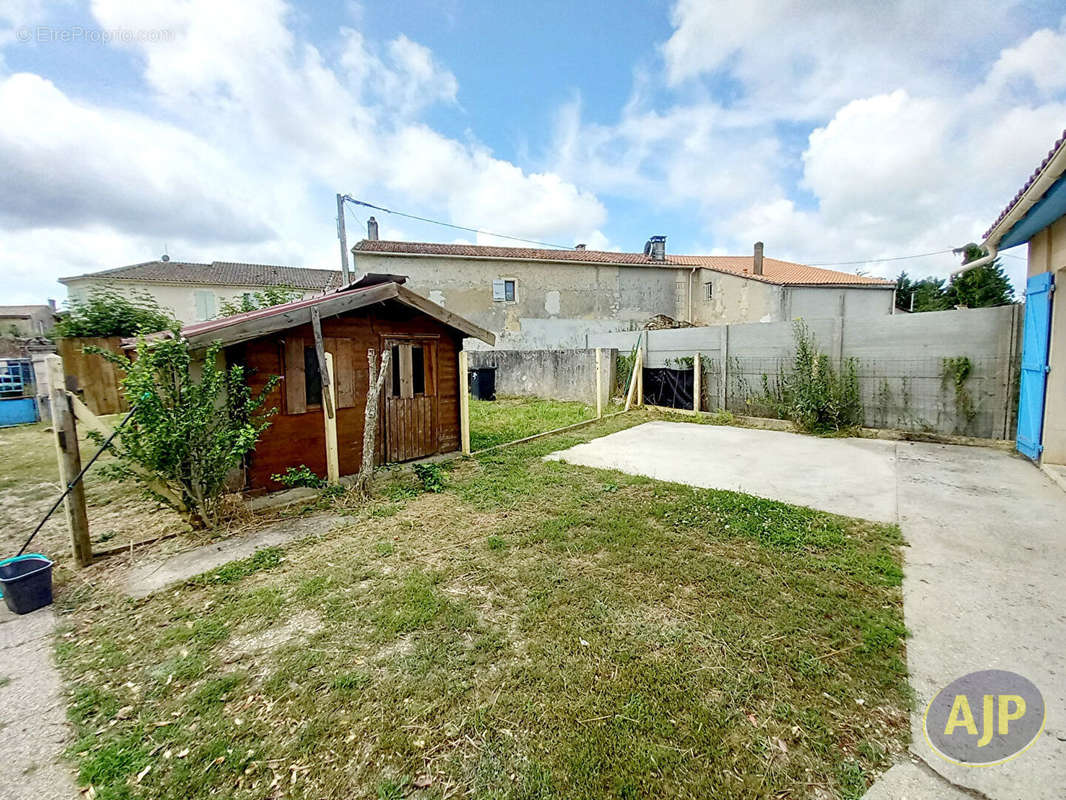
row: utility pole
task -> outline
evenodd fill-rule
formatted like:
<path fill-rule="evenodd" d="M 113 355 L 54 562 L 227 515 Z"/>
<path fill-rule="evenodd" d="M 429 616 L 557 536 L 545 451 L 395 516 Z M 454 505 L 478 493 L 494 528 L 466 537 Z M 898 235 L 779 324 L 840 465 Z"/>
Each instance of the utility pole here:
<path fill-rule="evenodd" d="M 350 277 L 348 257 L 348 249 L 346 235 L 344 213 L 344 202 L 347 196 L 337 193 L 336 197 L 337 205 L 337 231 L 340 245 L 342 276 L 343 283 L 346 287 L 350 282 Z"/>

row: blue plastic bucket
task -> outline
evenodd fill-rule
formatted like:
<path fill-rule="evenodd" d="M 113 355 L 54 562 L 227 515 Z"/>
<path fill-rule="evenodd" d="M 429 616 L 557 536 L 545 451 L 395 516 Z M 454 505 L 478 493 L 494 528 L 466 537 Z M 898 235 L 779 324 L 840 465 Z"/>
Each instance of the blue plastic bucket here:
<path fill-rule="evenodd" d="M 26 614 L 52 603 L 52 572 L 53 562 L 41 554 L 26 554 L 0 561 L 0 591 L 7 606 L 15 614 Z"/>

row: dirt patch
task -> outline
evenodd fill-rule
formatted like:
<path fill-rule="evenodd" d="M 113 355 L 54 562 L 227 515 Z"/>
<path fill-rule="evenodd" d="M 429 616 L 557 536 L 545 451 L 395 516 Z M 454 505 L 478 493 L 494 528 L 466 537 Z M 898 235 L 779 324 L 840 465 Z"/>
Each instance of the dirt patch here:
<path fill-rule="evenodd" d="M 225 648 L 224 663 L 233 663 L 243 658 L 271 651 L 298 638 L 307 638 L 321 630 L 323 626 L 321 621 L 317 615 L 305 611 L 292 616 L 279 625 L 261 631 L 232 638 Z"/>

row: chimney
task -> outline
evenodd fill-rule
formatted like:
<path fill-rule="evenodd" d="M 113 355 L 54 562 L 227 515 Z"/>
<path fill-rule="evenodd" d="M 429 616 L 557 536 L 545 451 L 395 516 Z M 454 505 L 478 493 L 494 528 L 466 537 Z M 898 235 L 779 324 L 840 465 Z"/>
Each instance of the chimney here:
<path fill-rule="evenodd" d="M 763 257 L 764 245 L 762 241 L 754 243 L 753 272 L 754 275 L 763 275 Z"/>
<path fill-rule="evenodd" d="M 367 238 L 372 241 L 376 241 L 379 239 L 378 230 L 378 224 L 375 217 L 371 216 L 368 220 L 367 225 L 368 236 Z"/>
<path fill-rule="evenodd" d="M 57 311 L 56 300 L 52 298 L 48 298 L 47 302 L 52 312 Z"/>
<path fill-rule="evenodd" d="M 587 244 L 581 243 L 575 245 L 575 250 L 582 251 L 586 250 L 586 245 Z"/>
<path fill-rule="evenodd" d="M 666 236 L 662 235 L 657 235 L 650 238 L 646 244 L 644 250 L 644 254 L 649 257 L 654 261 L 665 261 L 665 248 Z"/>

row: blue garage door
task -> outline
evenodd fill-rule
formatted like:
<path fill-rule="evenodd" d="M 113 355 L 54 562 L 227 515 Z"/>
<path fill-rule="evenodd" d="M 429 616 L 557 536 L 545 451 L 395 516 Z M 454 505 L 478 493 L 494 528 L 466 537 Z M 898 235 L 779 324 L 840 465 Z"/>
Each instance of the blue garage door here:
<path fill-rule="evenodd" d="M 1034 460 L 1038 460 L 1042 449 L 1042 430 L 1047 380 L 1053 282 L 1052 273 L 1044 273 L 1029 278 L 1027 284 L 1018 415 L 1016 446 L 1018 451 Z"/>

